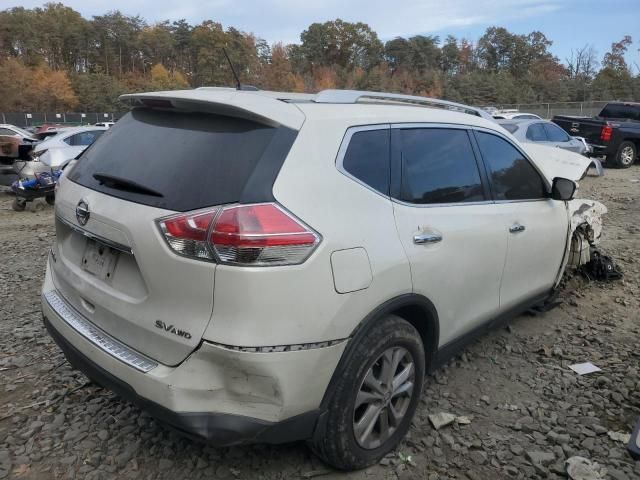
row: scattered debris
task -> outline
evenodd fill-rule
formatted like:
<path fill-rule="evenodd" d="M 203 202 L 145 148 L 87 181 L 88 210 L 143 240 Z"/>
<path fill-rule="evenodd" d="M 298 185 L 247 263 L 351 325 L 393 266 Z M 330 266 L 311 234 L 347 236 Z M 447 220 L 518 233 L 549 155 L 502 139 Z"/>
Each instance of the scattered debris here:
<path fill-rule="evenodd" d="M 308 479 L 326 475 L 333 473 L 333 471 L 328 469 L 321 469 L 319 470 L 314 470 L 301 474 L 302 478 Z"/>
<path fill-rule="evenodd" d="M 571 365 L 568 367 L 575 372 L 580 375 L 584 375 L 592 373 L 601 371 L 601 369 L 590 362 L 583 363 Z"/>
<path fill-rule="evenodd" d="M 452 423 L 456 420 L 456 416 L 449 413 L 442 412 L 435 414 L 429 414 L 428 416 L 429 420 L 435 429 L 438 430 Z"/>
<path fill-rule="evenodd" d="M 618 432 L 612 431 L 608 431 L 607 434 L 610 439 L 614 441 L 620 442 L 626 444 L 628 443 L 631 437 L 632 436 L 628 433 Z"/>
<path fill-rule="evenodd" d="M 459 425 L 467 425 L 471 424 L 471 420 L 469 417 L 465 416 L 459 416 L 455 418 L 455 422 Z"/>
<path fill-rule="evenodd" d="M 597 463 L 580 456 L 574 456 L 566 460 L 566 472 L 571 480 L 604 480 L 608 470 Z"/>

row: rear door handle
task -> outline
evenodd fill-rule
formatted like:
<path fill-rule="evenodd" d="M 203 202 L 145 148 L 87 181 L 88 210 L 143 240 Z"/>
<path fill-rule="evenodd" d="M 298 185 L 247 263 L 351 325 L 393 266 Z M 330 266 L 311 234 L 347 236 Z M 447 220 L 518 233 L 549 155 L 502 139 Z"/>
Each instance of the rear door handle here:
<path fill-rule="evenodd" d="M 437 243 L 442 241 L 442 235 L 436 234 L 418 234 L 413 237 L 414 244 L 426 244 Z"/>
<path fill-rule="evenodd" d="M 525 226 L 518 223 L 517 223 L 508 228 L 511 233 L 516 233 L 525 231 Z"/>

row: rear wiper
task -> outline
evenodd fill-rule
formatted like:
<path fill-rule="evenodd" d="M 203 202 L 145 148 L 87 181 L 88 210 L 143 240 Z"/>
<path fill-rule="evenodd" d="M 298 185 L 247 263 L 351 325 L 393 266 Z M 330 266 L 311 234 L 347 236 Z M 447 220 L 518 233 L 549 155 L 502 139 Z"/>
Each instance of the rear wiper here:
<path fill-rule="evenodd" d="M 158 197 L 163 197 L 163 194 L 155 190 L 128 179 L 107 174 L 101 173 L 96 173 L 92 175 L 101 185 L 105 185 L 111 188 Z"/>

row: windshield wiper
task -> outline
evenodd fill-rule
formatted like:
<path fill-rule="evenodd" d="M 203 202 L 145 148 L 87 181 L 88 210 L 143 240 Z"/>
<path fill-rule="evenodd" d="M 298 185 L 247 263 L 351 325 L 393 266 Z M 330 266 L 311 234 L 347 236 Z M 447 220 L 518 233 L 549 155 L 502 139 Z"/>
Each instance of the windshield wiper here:
<path fill-rule="evenodd" d="M 101 173 L 96 173 L 92 175 L 101 185 L 105 185 L 111 188 L 158 197 L 163 197 L 163 194 L 155 190 L 128 179 L 107 174 Z"/>

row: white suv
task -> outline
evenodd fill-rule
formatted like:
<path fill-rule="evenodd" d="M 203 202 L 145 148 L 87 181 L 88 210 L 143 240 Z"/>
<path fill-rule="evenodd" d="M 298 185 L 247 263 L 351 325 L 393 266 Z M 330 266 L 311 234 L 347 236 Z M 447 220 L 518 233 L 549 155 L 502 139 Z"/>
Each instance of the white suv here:
<path fill-rule="evenodd" d="M 195 90 L 124 95 L 134 108 L 73 163 L 61 181 L 56 200 L 56 242 L 51 251 L 41 299 L 46 326 L 71 363 L 99 383 L 122 395 L 182 432 L 219 445 L 306 440 L 327 463 L 342 469 L 361 468 L 379 460 L 399 443 L 408 430 L 419 400 L 425 374 L 446 360 L 471 336 L 548 298 L 567 264 L 572 227 L 568 202 L 575 188 L 574 179 L 552 179 L 553 165 L 535 159 L 484 112 L 466 106 L 418 97 L 351 91 L 325 91 L 315 95 L 205 88 Z M 583 175 L 558 162 L 563 171 Z"/>

